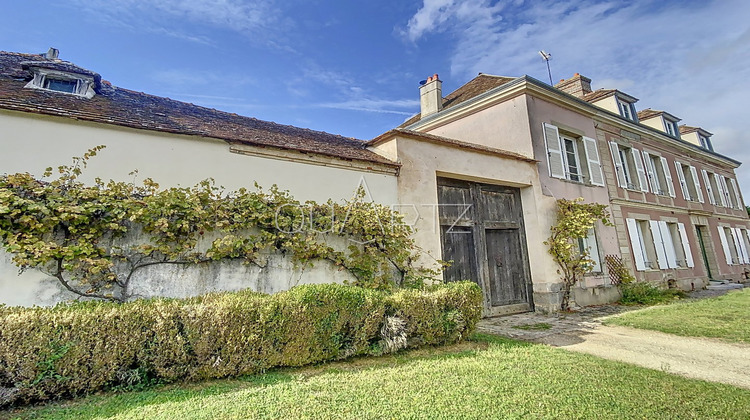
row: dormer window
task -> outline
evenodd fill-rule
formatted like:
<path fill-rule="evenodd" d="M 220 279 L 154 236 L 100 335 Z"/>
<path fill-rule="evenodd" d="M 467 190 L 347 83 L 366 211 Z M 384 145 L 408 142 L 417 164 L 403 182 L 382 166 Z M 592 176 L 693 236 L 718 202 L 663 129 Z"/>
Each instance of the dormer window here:
<path fill-rule="evenodd" d="M 57 58 L 58 51 L 53 48 L 47 53 L 42 55 L 45 59 L 20 62 L 22 69 L 27 70 L 31 79 L 24 87 L 28 88 L 56 92 L 88 98 L 94 97 L 101 87 L 101 75 Z"/>
<path fill-rule="evenodd" d="M 78 92 L 79 80 L 67 80 L 58 78 L 46 77 L 45 78 L 43 85 L 44 88 L 50 90 L 74 94 Z"/>
<path fill-rule="evenodd" d="M 700 143 L 701 147 L 708 150 L 713 151 L 713 148 L 709 137 L 703 135 L 699 133 L 698 136 Z"/>
<path fill-rule="evenodd" d="M 25 87 L 30 88 L 57 92 L 90 98 L 92 98 L 95 94 L 94 88 L 95 84 L 94 78 L 88 75 L 47 69 L 43 68 L 33 68 L 33 79 Z"/>
<path fill-rule="evenodd" d="M 617 100 L 618 108 L 621 116 L 626 119 L 633 121 L 637 121 L 637 116 L 635 108 L 634 103 L 626 101 L 625 99 L 618 97 Z"/>
<path fill-rule="evenodd" d="M 666 118 L 663 119 L 663 120 L 665 128 L 665 132 L 669 135 L 673 137 L 679 137 L 679 131 L 678 126 L 676 121 L 673 121 Z"/>

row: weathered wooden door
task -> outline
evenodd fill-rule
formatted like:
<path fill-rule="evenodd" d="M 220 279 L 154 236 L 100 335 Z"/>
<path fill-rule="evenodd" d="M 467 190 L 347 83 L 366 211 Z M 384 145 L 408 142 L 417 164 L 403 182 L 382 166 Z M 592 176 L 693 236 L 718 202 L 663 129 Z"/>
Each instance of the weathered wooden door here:
<path fill-rule="evenodd" d="M 532 310 L 533 306 L 527 251 L 519 189 L 515 188 L 475 183 L 438 177 L 439 216 L 444 259 L 453 263 L 444 273 L 444 279 L 448 281 L 471 280 L 479 284 L 484 294 L 485 315 L 490 316 Z"/>

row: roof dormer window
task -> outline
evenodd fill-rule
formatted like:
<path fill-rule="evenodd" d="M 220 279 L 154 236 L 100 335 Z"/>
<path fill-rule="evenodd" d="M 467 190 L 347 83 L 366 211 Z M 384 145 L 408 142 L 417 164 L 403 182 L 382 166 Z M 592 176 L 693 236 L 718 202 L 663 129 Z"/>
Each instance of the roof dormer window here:
<path fill-rule="evenodd" d="M 678 122 L 665 118 L 663 120 L 665 128 L 665 132 L 669 135 L 673 137 L 679 137 L 679 131 L 677 123 Z"/>
<path fill-rule="evenodd" d="M 708 150 L 713 151 L 713 148 L 709 137 L 701 134 L 699 132 L 698 136 L 700 143 L 701 147 Z"/>
<path fill-rule="evenodd" d="M 637 121 L 637 116 L 634 103 L 626 100 L 620 97 L 617 97 L 617 102 L 620 115 L 624 118 L 633 121 Z"/>
<path fill-rule="evenodd" d="M 94 88 L 95 84 L 94 78 L 88 75 L 65 72 L 41 68 L 33 68 L 33 79 L 25 87 L 30 88 L 57 92 L 79 96 L 88 98 L 92 98 L 95 94 Z"/>
<path fill-rule="evenodd" d="M 70 93 L 74 94 L 78 92 L 79 80 L 69 80 L 58 78 L 49 77 L 45 77 L 43 88 L 50 90 L 61 92 Z"/>
<path fill-rule="evenodd" d="M 51 48 L 49 52 L 36 59 L 21 62 L 21 67 L 29 72 L 29 82 L 24 87 L 28 88 L 56 92 L 88 98 L 94 97 L 101 88 L 101 75 L 57 58 L 59 52 Z"/>

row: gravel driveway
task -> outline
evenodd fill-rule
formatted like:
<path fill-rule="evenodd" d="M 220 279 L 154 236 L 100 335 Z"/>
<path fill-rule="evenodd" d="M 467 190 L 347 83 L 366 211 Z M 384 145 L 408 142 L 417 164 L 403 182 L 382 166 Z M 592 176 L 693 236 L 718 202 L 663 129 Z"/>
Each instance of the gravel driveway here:
<path fill-rule="evenodd" d="M 529 313 L 484 319 L 479 324 L 478 331 L 559 347 L 567 350 L 590 354 L 600 357 L 634 364 L 688 377 L 723 383 L 750 389 L 750 345 L 731 343 L 715 339 L 683 337 L 654 331 L 617 326 L 604 326 L 601 321 L 608 316 L 638 308 L 615 305 L 585 308 L 578 312 L 552 315 Z"/>

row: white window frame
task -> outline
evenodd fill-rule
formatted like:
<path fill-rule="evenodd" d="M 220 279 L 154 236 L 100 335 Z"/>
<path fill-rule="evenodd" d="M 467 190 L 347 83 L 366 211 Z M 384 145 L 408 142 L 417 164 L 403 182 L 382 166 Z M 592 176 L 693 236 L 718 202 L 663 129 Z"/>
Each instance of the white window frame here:
<path fill-rule="evenodd" d="M 673 180 L 667 159 L 662 156 L 643 151 L 643 154 L 646 165 L 646 169 L 650 183 L 651 188 L 654 194 L 665 196 L 675 197 L 675 188 L 674 190 Z"/>
<path fill-rule="evenodd" d="M 643 192 L 649 192 L 648 183 L 643 161 L 641 156 L 641 152 L 637 149 L 614 142 L 610 142 L 610 151 L 615 167 L 616 176 L 619 187 L 632 190 L 639 190 Z"/>
<path fill-rule="evenodd" d="M 634 104 L 625 100 L 619 97 L 615 97 L 617 102 L 620 115 L 624 118 L 630 121 L 638 122 L 637 115 Z"/>
<path fill-rule="evenodd" d="M 605 186 L 604 178 L 601 166 L 601 159 L 595 139 L 583 136 L 579 137 L 561 134 L 557 126 L 547 123 L 543 123 L 543 130 L 547 154 L 548 172 L 550 177 L 572 181 L 586 185 Z M 572 142 L 574 150 L 575 166 L 578 171 L 578 180 L 572 179 L 573 175 L 570 171 L 570 164 L 566 146 L 566 140 Z M 586 166 L 582 165 L 585 160 Z"/>
<path fill-rule="evenodd" d="M 679 130 L 676 122 L 663 117 L 663 123 L 665 128 L 665 132 L 669 135 L 673 137 L 679 137 Z"/>

